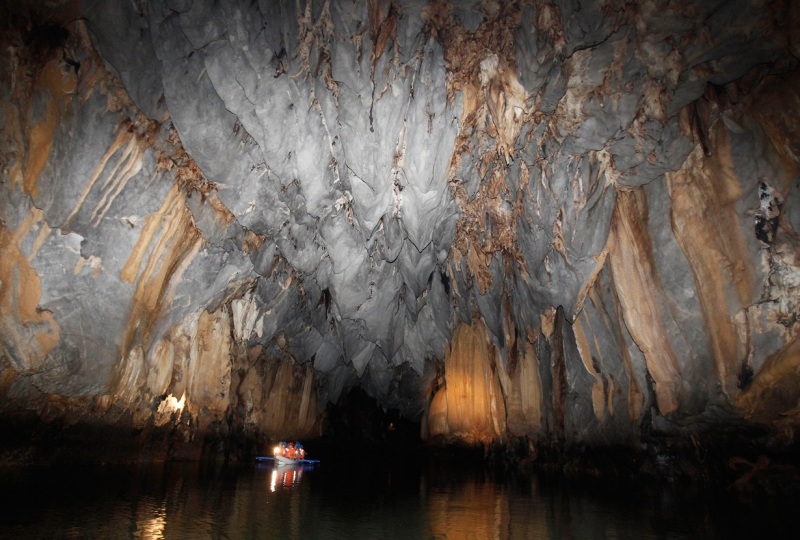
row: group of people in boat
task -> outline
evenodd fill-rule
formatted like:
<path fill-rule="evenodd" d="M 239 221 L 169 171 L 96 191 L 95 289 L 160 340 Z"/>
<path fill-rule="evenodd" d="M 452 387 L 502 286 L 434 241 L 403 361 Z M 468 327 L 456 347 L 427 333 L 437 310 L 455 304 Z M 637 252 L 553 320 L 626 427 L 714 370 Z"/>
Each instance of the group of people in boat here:
<path fill-rule="evenodd" d="M 303 447 L 300 443 L 289 442 L 288 444 L 285 442 L 280 442 L 276 449 L 275 454 L 291 459 L 305 459 L 305 451 Z"/>

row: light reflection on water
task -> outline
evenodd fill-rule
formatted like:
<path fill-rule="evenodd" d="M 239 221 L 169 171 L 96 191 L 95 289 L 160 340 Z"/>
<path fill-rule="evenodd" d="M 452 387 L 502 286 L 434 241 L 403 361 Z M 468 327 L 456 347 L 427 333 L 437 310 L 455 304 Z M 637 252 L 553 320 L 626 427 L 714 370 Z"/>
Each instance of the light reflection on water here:
<path fill-rule="evenodd" d="M 270 478 L 270 491 L 274 492 L 278 489 L 289 491 L 297 486 L 302 478 L 303 471 L 307 469 L 312 469 L 314 465 L 308 464 L 301 464 L 289 466 L 281 466 L 270 464 L 267 466 L 271 469 Z M 266 466 L 259 463 L 258 468 L 263 468 Z"/>
<path fill-rule="evenodd" d="M 159 506 L 156 501 L 149 497 L 145 497 L 141 504 L 137 507 L 135 519 L 136 529 L 133 534 L 134 538 L 149 540 L 164 539 L 164 531 L 166 523 L 166 502 L 164 500 Z"/>
<path fill-rule="evenodd" d="M 793 525 L 786 513 L 773 503 L 759 510 L 717 497 L 691 495 L 681 490 L 615 486 L 596 482 L 573 484 L 534 477 L 497 475 L 475 466 L 454 466 L 443 459 L 392 463 L 376 460 L 334 460 L 313 466 L 278 468 L 266 464 L 227 469 L 185 464 L 146 468 L 108 468 L 63 469 L 0 473 L 0 482 L 7 502 L 0 506 L 0 538 L 127 538 L 150 539 L 172 538 L 403 539 L 539 539 L 745 538 L 790 537 L 783 528 Z"/>

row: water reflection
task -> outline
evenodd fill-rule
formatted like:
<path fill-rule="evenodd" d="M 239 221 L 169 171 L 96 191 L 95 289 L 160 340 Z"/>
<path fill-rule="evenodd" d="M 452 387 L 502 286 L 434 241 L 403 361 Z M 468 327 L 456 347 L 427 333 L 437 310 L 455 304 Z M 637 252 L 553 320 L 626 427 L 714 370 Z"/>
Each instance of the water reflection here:
<path fill-rule="evenodd" d="M 504 493 L 495 491 L 491 485 L 477 485 L 467 482 L 461 489 L 451 492 L 442 490 L 429 494 L 428 521 L 433 538 L 498 538 L 505 537 L 509 521 L 508 500 Z"/>
<path fill-rule="evenodd" d="M 138 539 L 149 540 L 158 540 L 164 538 L 164 532 L 166 525 L 166 499 L 160 505 L 156 505 L 154 501 L 148 497 L 139 506 L 136 513 L 136 529 L 133 536 Z"/>
<path fill-rule="evenodd" d="M 255 465 L 232 469 L 187 465 L 134 469 L 44 470 L 34 474 L 4 475 L 0 470 L 0 485 L 15 497 L 0 506 L 0 538 L 220 538 L 433 539 L 660 538 L 733 538 L 800 537 L 784 530 L 794 525 L 793 513 L 774 503 L 758 510 L 713 495 L 632 485 L 610 485 L 606 482 L 570 484 L 559 479 L 488 473 L 483 467 L 424 460 L 415 463 L 384 459 L 373 461 L 341 459 L 286 469 Z"/>
<path fill-rule="evenodd" d="M 421 488 L 427 495 L 427 520 L 430 537 L 436 539 L 507 539 L 526 538 L 535 539 L 558 538 L 551 533 L 546 509 L 537 495 L 535 483 L 528 483 L 523 489 L 498 481 L 483 469 L 459 468 L 446 463 L 437 463 L 427 476 L 428 485 Z"/>
<path fill-rule="evenodd" d="M 301 464 L 285 465 L 274 464 L 272 468 L 270 478 L 270 491 L 273 492 L 281 488 L 285 491 L 290 491 L 298 485 L 302 477 L 304 470 L 310 470 L 314 465 Z"/>

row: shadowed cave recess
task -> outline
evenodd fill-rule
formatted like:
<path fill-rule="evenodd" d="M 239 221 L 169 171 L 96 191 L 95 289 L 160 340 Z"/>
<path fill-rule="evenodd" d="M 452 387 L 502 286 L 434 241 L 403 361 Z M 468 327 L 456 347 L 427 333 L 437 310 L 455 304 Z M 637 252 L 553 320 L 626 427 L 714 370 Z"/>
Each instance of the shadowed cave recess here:
<path fill-rule="evenodd" d="M 517 1 L 273 0 L 3 1 L 0 8 L 0 130 L 0 421 L 3 427 L 1 463 L 14 465 L 53 460 L 249 459 L 278 440 L 366 442 L 379 449 L 403 440 L 411 447 L 472 448 L 505 462 L 570 470 L 616 470 L 660 476 L 704 478 L 715 473 L 743 485 L 755 477 L 797 482 L 800 368 L 800 4 L 787 0 L 521 0 Z"/>

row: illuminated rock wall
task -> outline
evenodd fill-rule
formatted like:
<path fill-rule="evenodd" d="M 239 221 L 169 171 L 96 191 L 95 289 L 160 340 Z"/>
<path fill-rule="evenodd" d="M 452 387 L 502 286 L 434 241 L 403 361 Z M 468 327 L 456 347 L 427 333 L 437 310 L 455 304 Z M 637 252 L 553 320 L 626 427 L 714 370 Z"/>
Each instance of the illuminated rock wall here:
<path fill-rule="evenodd" d="M 754 422 L 775 428 L 777 445 L 796 441 L 798 300 L 798 177 L 800 153 L 797 2 L 532 1 L 196 2 L 106 2 L 2 3 L 0 202 L 0 392 L 4 416 L 30 411 L 43 417 L 161 427 L 253 439 L 319 433 L 324 407 L 354 386 L 412 418 L 424 418 L 424 436 L 448 441 L 501 442 L 517 437 L 559 444 L 639 444 L 643 431 L 691 434 L 705 426 Z"/>
<path fill-rule="evenodd" d="M 496 357 L 483 325 L 468 326 L 462 325 L 454 332 L 453 342 L 445 357 L 445 383 L 433 397 L 428 412 L 428 437 L 443 436 L 472 443 L 476 443 L 498 439 L 504 435 L 506 411 L 497 374 Z"/>

